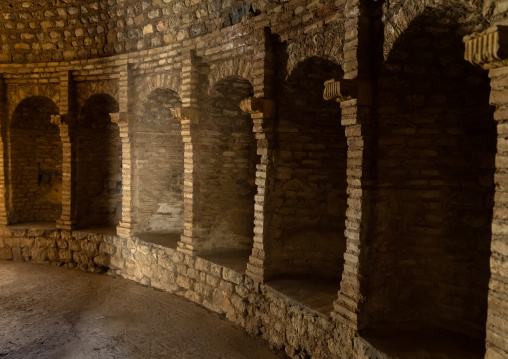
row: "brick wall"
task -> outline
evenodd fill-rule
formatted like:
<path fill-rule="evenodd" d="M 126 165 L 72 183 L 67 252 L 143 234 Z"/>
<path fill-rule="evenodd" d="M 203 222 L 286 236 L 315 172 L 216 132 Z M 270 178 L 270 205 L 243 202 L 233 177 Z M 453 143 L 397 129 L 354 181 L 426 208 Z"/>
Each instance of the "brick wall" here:
<path fill-rule="evenodd" d="M 240 101 L 253 95 L 252 85 L 246 80 L 237 76 L 220 79 L 210 90 L 204 100 L 203 109 L 203 115 L 200 121 L 199 132 L 199 150 L 200 155 L 199 170 L 200 197 L 199 210 L 199 220 L 203 229 L 208 232 L 204 235 L 206 241 L 205 248 L 237 248 L 248 249 L 252 247 L 255 182 L 255 166 L 257 162 L 256 144 L 252 130 L 252 121 L 249 115 L 242 112 L 240 108 Z"/>
<path fill-rule="evenodd" d="M 266 264 L 273 271 L 272 276 L 317 274 L 338 280 L 342 272 L 343 254 L 345 247 L 344 229 L 346 205 L 346 142 L 344 130 L 340 123 L 340 108 L 338 104 L 326 102 L 322 98 L 324 80 L 343 77 L 340 66 L 321 58 L 313 57 L 298 64 L 288 77 L 282 82 L 279 94 L 278 122 L 275 137 L 275 176 L 268 206 L 273 222 L 273 236 L 271 242 L 273 261 Z"/>
<path fill-rule="evenodd" d="M 58 108 L 54 102 L 44 96 L 33 96 L 25 99 L 18 104 L 13 114 L 9 130 L 10 146 L 10 162 L 11 194 L 10 199 L 11 203 L 10 223 L 37 221 L 55 221 L 60 217 L 62 196 L 62 149 L 58 127 L 50 123 L 51 115 L 58 114 Z"/>
<path fill-rule="evenodd" d="M 295 1 L 289 4 L 285 1 L 252 0 L 248 1 L 218 0 L 205 2 L 194 0 L 161 1 L 105 0 L 82 0 L 71 2 L 42 0 L 35 2 L 17 0 L 1 4 L 0 27 L 2 31 L 0 38 L 0 61 L 20 63 L 43 61 L 67 61 L 105 56 L 154 48 L 202 36 L 238 23 L 244 18 L 271 12 L 274 18 L 281 17 L 283 6 L 287 14 L 281 18 L 281 27 L 286 28 L 287 15 L 293 11 L 300 20 L 296 25 L 311 21 L 315 18 L 329 15 L 334 10 L 334 0 L 324 0 L 307 3 L 303 0 Z"/>
<path fill-rule="evenodd" d="M 81 228 L 98 225 L 105 225 L 114 226 L 118 223 L 121 216 L 122 175 L 121 170 L 121 146 L 118 125 L 111 123 L 110 113 L 118 112 L 118 102 L 110 96 L 105 94 L 95 94 L 86 101 L 81 109 L 78 121 L 76 181 L 77 205 L 77 226 Z"/>
<path fill-rule="evenodd" d="M 493 182 L 496 129 L 493 119 L 493 109 L 488 105 L 489 83 L 485 73 L 464 62 L 459 26 L 450 19 L 443 20 L 428 14 L 417 18 L 403 36 L 399 38 L 380 70 L 377 114 L 379 123 L 378 158 L 378 176 L 376 206 L 376 226 L 369 252 L 371 255 L 367 309 L 374 327 L 439 327 L 469 335 L 480 342 L 484 339 L 493 200 L 494 190 Z"/>
<path fill-rule="evenodd" d="M 172 117 L 171 108 L 181 107 L 181 100 L 177 93 L 169 89 L 157 88 L 149 93 L 145 100 L 136 101 L 135 106 L 136 121 L 134 125 L 136 154 L 135 169 L 136 173 L 135 180 L 136 211 L 137 231 L 162 231 L 174 233 L 181 233 L 183 229 L 183 146 L 180 122 Z"/>

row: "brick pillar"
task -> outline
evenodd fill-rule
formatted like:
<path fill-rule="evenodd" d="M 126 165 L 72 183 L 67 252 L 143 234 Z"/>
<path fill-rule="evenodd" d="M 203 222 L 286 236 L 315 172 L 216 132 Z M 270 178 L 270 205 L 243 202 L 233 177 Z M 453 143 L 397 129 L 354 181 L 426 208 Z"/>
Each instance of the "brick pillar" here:
<path fill-rule="evenodd" d="M 328 80 L 325 84 L 324 99 L 340 101 L 341 111 L 341 123 L 345 128 L 348 149 L 347 154 L 347 203 L 345 236 L 346 244 L 345 260 L 340 289 L 331 316 L 338 322 L 356 331 L 367 327 L 367 318 L 362 317 L 362 308 L 365 298 L 365 274 L 368 263 L 368 246 L 371 217 L 370 212 L 373 193 L 374 174 L 375 142 L 372 112 L 373 103 L 371 74 L 372 62 L 372 22 L 370 18 L 370 0 L 352 0 L 347 2 L 344 10 L 346 31 L 344 42 L 344 80 Z"/>
<path fill-rule="evenodd" d="M 59 128 L 62 145 L 62 210 L 60 218 L 57 222 L 57 228 L 66 229 L 70 230 L 75 228 L 76 220 L 75 182 L 76 170 L 76 162 L 75 158 L 76 154 L 76 147 L 77 143 L 76 138 L 76 133 L 75 122 L 71 116 L 67 115 L 55 115 L 51 117 L 51 123 L 56 124 Z"/>
<path fill-rule="evenodd" d="M 181 122 L 184 147 L 184 231 L 178 244 L 178 250 L 188 254 L 194 254 L 200 250 L 203 238 L 199 221 L 199 196 L 200 192 L 199 171 L 199 153 L 197 141 L 198 141 L 199 121 L 200 113 L 198 110 L 189 108 L 172 109 L 173 117 Z"/>
<path fill-rule="evenodd" d="M 132 117 L 129 113 L 120 112 L 110 114 L 112 122 L 118 125 L 122 146 L 122 214 L 120 223 L 117 226 L 117 235 L 122 238 L 129 239 L 133 232 L 135 221 L 133 214 L 133 198 L 131 192 L 131 182 L 133 177 L 132 168 L 133 168 L 132 163 L 133 144 L 132 137 Z"/>
<path fill-rule="evenodd" d="M 475 65 L 488 69 L 491 80 L 491 87 L 490 104 L 496 107 L 494 118 L 497 122 L 497 143 L 496 170 L 494 178 L 495 186 L 495 193 L 492 229 L 491 258 L 490 262 L 491 276 L 489 285 L 487 323 L 486 327 L 486 358 L 491 359 L 508 358 L 508 304 L 508 238 L 508 26 L 494 26 L 481 33 L 473 34 L 464 38 L 466 47 L 465 59 Z"/>
<path fill-rule="evenodd" d="M 269 255 L 269 247 L 267 231 L 270 226 L 270 218 L 266 214 L 268 206 L 268 202 L 270 185 L 269 181 L 274 178 L 273 159 L 273 125 L 275 114 L 275 103 L 271 100 L 256 98 L 249 98 L 241 102 L 241 107 L 244 112 L 250 113 L 253 121 L 253 129 L 257 142 L 257 154 L 261 156 L 260 162 L 256 167 L 256 183 L 258 191 L 255 197 L 254 220 L 254 240 L 252 253 L 249 259 L 247 266 L 246 274 L 258 282 L 264 282 L 267 276 L 265 260 L 266 256 Z"/>
<path fill-rule="evenodd" d="M 199 213 L 200 197 L 199 160 L 199 126 L 200 112 L 198 108 L 199 80 L 199 66 L 201 59 L 196 56 L 195 50 L 190 50 L 182 53 L 182 88 L 181 92 L 182 108 L 172 109 L 173 117 L 181 123 L 181 131 L 184 147 L 184 230 L 179 242 L 177 250 L 192 255 L 198 253 L 202 246 L 203 237 L 203 230 L 200 222 Z"/>
<path fill-rule="evenodd" d="M 76 148 L 77 144 L 76 133 L 75 113 L 73 106 L 73 97 L 72 76 L 69 70 L 60 73 L 60 99 L 59 104 L 60 115 L 52 116 L 51 123 L 56 124 L 59 128 L 62 145 L 62 210 L 60 218 L 57 222 L 57 228 L 68 229 L 74 229 L 76 222 L 75 180 L 76 172 Z"/>
<path fill-rule="evenodd" d="M 371 115 L 371 97 L 370 85 L 356 80 L 330 80 L 325 83 L 324 99 L 329 100 L 335 100 L 341 104 L 341 123 L 345 128 L 348 148 L 347 153 L 347 203 L 345 236 L 347 245 L 344 257 L 345 263 L 338 298 L 334 304 L 333 318 L 357 331 L 361 326 L 359 316 L 363 299 L 361 277 L 362 279 L 362 266 L 361 255 L 368 243 L 368 234 L 370 219 L 369 210 L 372 194 L 372 169 L 368 160 L 372 155 L 373 142 L 370 131 Z"/>
<path fill-rule="evenodd" d="M 7 185 L 6 181 L 8 177 L 7 176 L 5 165 L 7 162 L 6 140 L 7 142 L 7 126 L 8 122 L 7 113 L 7 91 L 5 81 L 3 75 L 0 73 L 0 153 L 2 154 L 0 157 L 0 225 L 6 225 L 9 223 L 7 211 L 7 202 L 8 198 Z"/>
<path fill-rule="evenodd" d="M 135 213 L 135 208 L 132 193 L 132 181 L 134 177 L 133 151 L 134 143 L 133 128 L 132 124 L 133 118 L 131 107 L 132 102 L 130 98 L 130 86 L 129 65 L 126 63 L 119 68 L 119 80 L 118 84 L 119 90 L 119 113 L 110 113 L 111 121 L 119 126 L 119 133 L 122 145 L 122 211 L 121 220 L 117 226 L 117 236 L 127 239 L 131 237 L 134 231 L 136 222 Z"/>

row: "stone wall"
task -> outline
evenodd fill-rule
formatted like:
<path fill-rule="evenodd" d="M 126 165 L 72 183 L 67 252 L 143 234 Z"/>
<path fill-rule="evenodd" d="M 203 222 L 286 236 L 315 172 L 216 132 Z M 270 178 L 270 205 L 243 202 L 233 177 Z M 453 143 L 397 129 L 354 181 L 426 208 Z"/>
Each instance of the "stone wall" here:
<path fill-rule="evenodd" d="M 242 112 L 240 108 L 240 103 L 243 99 L 251 97 L 253 93 L 252 85 L 245 79 L 238 77 L 227 77 L 220 80 L 211 88 L 203 106 L 203 115 L 200 120 L 198 144 L 199 144 L 200 159 L 198 164 L 200 177 L 200 190 L 199 219 L 201 227 L 208 232 L 203 234 L 205 242 L 204 251 L 216 248 L 235 248 L 248 249 L 252 248 L 255 183 L 255 166 L 257 162 L 256 147 L 250 116 Z"/>
<path fill-rule="evenodd" d="M 10 122 L 9 133 L 10 146 L 9 150 L 10 158 L 10 175 L 11 191 L 10 196 L 11 208 L 10 223 L 38 221 L 55 221 L 60 217 L 62 198 L 62 147 L 58 127 L 50 122 L 51 116 L 58 113 L 58 107 L 54 102 L 44 96 L 33 96 L 25 99 L 18 104 Z"/>
<path fill-rule="evenodd" d="M 172 117 L 171 109 L 181 107 L 181 100 L 177 93 L 169 89 L 157 88 L 149 93 L 145 100 L 137 101 L 135 105 L 136 121 L 134 125 L 135 136 L 136 160 L 135 167 L 136 175 L 135 182 L 137 186 L 135 191 L 136 201 L 136 214 L 137 224 L 136 231 L 154 231 L 176 233 L 181 234 L 183 227 L 183 148 L 180 122 Z"/>
<path fill-rule="evenodd" d="M 76 182 L 77 210 L 76 220 L 78 228 L 102 225 L 117 226 L 121 216 L 122 175 L 121 168 L 121 146 L 118 126 L 111 122 L 110 113 L 118 113 L 118 102 L 110 96 L 105 94 L 95 94 L 86 101 L 81 109 L 78 119 Z"/>
<path fill-rule="evenodd" d="M 345 248 L 344 228 L 346 207 L 346 140 L 343 128 L 340 123 L 340 108 L 338 104 L 326 102 L 322 99 L 323 84 L 327 79 L 342 77 L 343 73 L 338 65 L 318 57 L 311 57 L 298 64 L 282 83 L 279 94 L 278 122 L 276 126 L 275 149 L 275 176 L 273 180 L 273 187 L 268 203 L 273 223 L 271 245 L 273 260 L 266 264 L 272 272 L 270 276 L 301 275 L 318 275 L 339 280 L 342 271 L 343 255 Z"/>
<path fill-rule="evenodd" d="M 66 230 L 34 230 L 3 226 L 0 233 L 0 258 L 48 263 L 114 274 L 184 296 L 221 314 L 294 357 L 386 358 L 402 355 L 381 353 L 375 340 L 365 341 L 367 330 L 396 329 L 420 337 L 418 329 L 465 335 L 482 350 L 486 323 L 487 359 L 506 357 L 506 263 L 505 167 L 506 63 L 489 64 L 505 53 L 475 53 L 471 61 L 492 69 L 491 90 L 486 75 L 463 61 L 462 35 L 485 28 L 490 15 L 481 17 L 478 2 L 413 0 L 376 2 L 359 0 L 246 2 L 222 1 L 59 1 L 48 3 L 41 1 L 3 3 L 0 59 L 0 131 L 5 156 L 0 161 L 0 222 L 7 224 L 7 217 L 49 221 L 57 219 L 54 209 L 35 219 L 24 206 L 16 211 L 13 203 L 25 203 L 28 196 L 13 196 L 31 186 L 19 186 L 15 160 L 31 147 L 15 140 L 36 129 L 9 132 L 11 119 L 21 101 L 42 95 L 53 101 L 63 149 L 61 228 L 117 225 L 118 237 Z M 310 277 L 313 281 L 326 278 L 337 286 L 341 275 L 340 289 L 331 316 L 322 315 L 270 288 L 270 278 Z M 200 251 L 215 248 L 253 249 L 246 275 L 200 257 Z M 175 249 L 144 242 L 135 233 L 155 231 L 182 234 Z M 329 97 L 342 103 L 323 102 L 323 82 L 333 78 L 335 89 Z M 502 19 L 504 1 L 482 3 Z M 240 112 L 239 103 L 250 96 L 246 109 L 251 116 Z M 476 46 L 473 51 L 497 51 L 497 46 Z M 499 122 L 496 159 L 496 138 L 493 116 Z M 44 137 L 57 144 L 56 131 Z M 45 156 L 52 167 L 59 155 Z M 391 330 L 391 343 L 401 342 Z M 45 170 L 36 175 L 45 184 Z M 488 33 L 485 41 L 500 40 Z"/>
<path fill-rule="evenodd" d="M 471 336 L 481 343 L 484 338 L 489 270 L 489 253 L 494 189 L 493 182 L 496 133 L 492 107 L 488 106 L 489 86 L 486 74 L 463 61 L 460 26 L 448 18 L 442 21 L 429 14 L 419 16 L 398 40 L 380 69 L 377 117 L 379 125 L 377 189 L 376 198 L 376 226 L 371 248 L 368 300 L 366 305 L 374 327 L 401 327 L 407 329 L 422 327 L 439 327 Z"/>
<path fill-rule="evenodd" d="M 296 358 L 315 357 L 327 358 L 355 356 L 361 358 L 366 358 L 365 353 L 369 351 L 376 353 L 369 345 L 355 337 L 353 333 L 330 322 L 329 318 L 308 308 L 265 285 L 261 285 L 250 278 L 233 270 L 198 257 L 189 256 L 170 248 L 141 241 L 135 237 L 126 241 L 115 236 L 75 231 L 18 228 L 20 229 L 4 229 L 0 238 L 0 259 L 58 265 L 98 273 L 108 270 L 108 275 L 116 275 L 184 297 L 208 309 L 225 316 L 229 320 L 246 329 L 250 334 L 263 337 L 273 348 L 285 351 L 289 355 Z"/>

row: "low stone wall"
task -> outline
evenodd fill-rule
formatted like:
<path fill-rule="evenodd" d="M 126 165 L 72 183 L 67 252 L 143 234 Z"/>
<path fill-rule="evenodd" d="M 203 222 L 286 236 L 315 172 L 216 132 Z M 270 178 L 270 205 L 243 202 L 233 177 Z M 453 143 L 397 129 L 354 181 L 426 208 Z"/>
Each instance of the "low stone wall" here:
<path fill-rule="evenodd" d="M 353 331 L 336 323 L 329 317 L 310 309 L 269 287 L 231 269 L 198 257 L 186 255 L 173 249 L 142 241 L 137 238 L 125 239 L 110 235 L 55 229 L 4 228 L 0 228 L 0 259 L 50 264 L 119 276 L 181 296 L 225 317 L 246 330 L 249 334 L 262 336 L 272 348 L 283 350 L 292 358 L 385 358 L 379 354 L 368 353 L 374 350 Z"/>
<path fill-rule="evenodd" d="M 0 231 L 0 259 L 7 260 L 23 261 L 64 266 L 68 268 L 77 268 L 84 271 L 102 273 L 108 270 L 110 256 L 115 249 L 111 244 L 113 236 L 102 234 L 54 229 L 42 229 L 24 228 L 2 227 Z"/>

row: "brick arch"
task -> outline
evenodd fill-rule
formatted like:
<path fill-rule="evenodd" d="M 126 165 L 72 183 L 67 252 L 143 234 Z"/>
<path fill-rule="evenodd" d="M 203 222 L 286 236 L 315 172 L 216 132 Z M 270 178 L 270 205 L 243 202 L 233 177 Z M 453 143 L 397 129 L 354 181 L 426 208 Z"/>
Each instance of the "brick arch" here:
<path fill-rule="evenodd" d="M 146 101 L 149 95 L 154 91 L 158 89 L 163 89 L 172 91 L 176 93 L 180 98 L 181 88 L 181 76 L 178 75 L 172 72 L 163 72 L 155 74 L 141 77 L 135 80 L 136 84 L 137 92 L 137 98 L 142 101 Z"/>
<path fill-rule="evenodd" d="M 214 63 L 210 65 L 208 92 L 209 91 L 214 88 L 217 83 L 227 78 L 235 77 L 239 77 L 247 80 L 252 84 L 254 80 L 252 68 L 252 60 L 249 58 L 239 58 L 225 61 L 218 63 Z"/>
<path fill-rule="evenodd" d="M 309 58 L 316 57 L 336 64 L 341 67 L 344 61 L 343 54 L 344 37 L 340 35 L 344 33 L 343 23 L 341 23 L 321 33 L 315 34 L 304 42 L 294 42 L 289 45 L 287 50 L 288 56 L 286 70 L 288 74 L 292 73 L 298 65 L 302 63 Z"/>
<path fill-rule="evenodd" d="M 9 93 L 8 110 L 8 118 L 11 119 L 16 109 L 21 102 L 26 99 L 31 97 L 35 97 L 42 96 L 46 97 L 53 102 L 58 106 L 60 102 L 60 94 L 57 87 L 54 85 L 45 84 L 35 85 L 31 84 L 26 86 L 17 86 L 13 92 Z"/>
<path fill-rule="evenodd" d="M 453 19 L 457 21 L 463 30 L 464 34 L 480 31 L 488 26 L 488 22 L 482 14 L 482 10 L 480 6 L 472 4 L 467 4 L 460 0 L 439 1 L 433 0 L 407 0 L 403 1 L 394 1 L 392 5 L 385 5 L 383 11 L 384 35 L 384 41 L 383 50 L 384 58 L 387 59 L 397 41 L 406 31 L 417 18 L 425 14 L 432 15 L 437 18 L 444 18 Z"/>
<path fill-rule="evenodd" d="M 101 81 L 93 82 L 93 84 L 84 86 L 79 86 L 77 93 L 78 107 L 81 109 L 89 99 L 93 96 L 97 94 L 103 94 L 109 96 L 117 102 L 119 102 L 120 94 L 119 96 L 118 80 L 105 80 Z"/>
<path fill-rule="evenodd" d="M 42 221 L 54 222 L 60 217 L 62 202 L 62 147 L 58 127 L 51 123 L 51 116 L 58 114 L 59 109 L 56 103 L 46 96 L 36 95 L 23 98 L 16 107 L 11 118 L 8 134 L 9 148 L 9 165 L 8 169 L 9 197 L 9 221 L 14 224 L 23 222 Z M 39 93 L 37 90 L 31 93 Z"/>

